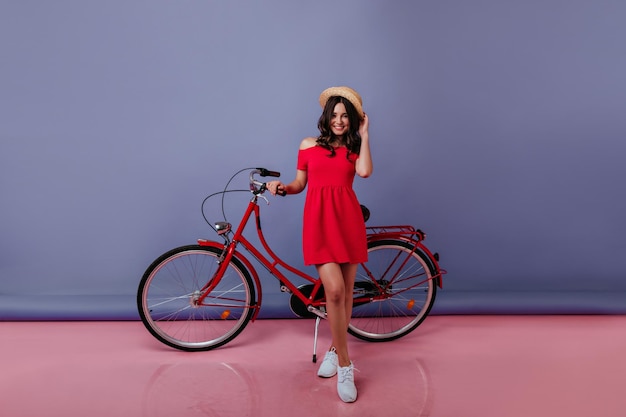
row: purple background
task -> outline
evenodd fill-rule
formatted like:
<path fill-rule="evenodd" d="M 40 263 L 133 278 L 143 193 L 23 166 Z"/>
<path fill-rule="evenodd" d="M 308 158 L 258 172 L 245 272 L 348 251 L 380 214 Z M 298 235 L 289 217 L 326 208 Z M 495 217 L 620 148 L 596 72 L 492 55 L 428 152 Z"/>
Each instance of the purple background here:
<path fill-rule="evenodd" d="M 442 254 L 442 266 L 448 270 L 434 313 L 626 313 L 625 196 L 626 111 L 626 4 L 620 1 L 316 1 L 103 1 L 3 1 L 0 6 L 0 319 L 136 319 L 135 292 L 145 268 L 163 251 L 204 238 L 218 239 L 201 218 L 199 206 L 205 196 L 220 189 L 236 170 L 253 165 L 281 171 L 287 182 L 293 178 L 299 141 L 317 133 L 318 94 L 329 85 L 350 85 L 360 92 L 371 121 L 370 137 L 376 171 L 370 179 L 354 181 L 360 200 L 372 210 L 371 224 L 412 224 L 428 232 L 427 245 Z M 263 208 L 266 236 L 279 255 L 301 266 L 300 235 L 303 195 L 280 199 Z M 260 269 L 265 285 L 262 317 L 289 317 L 288 296 L 279 292 L 277 282 Z M 229 196 L 233 223 L 249 196 Z M 247 188 L 245 175 L 235 182 L 236 188 Z M 218 203 L 208 209 L 220 221 Z"/>

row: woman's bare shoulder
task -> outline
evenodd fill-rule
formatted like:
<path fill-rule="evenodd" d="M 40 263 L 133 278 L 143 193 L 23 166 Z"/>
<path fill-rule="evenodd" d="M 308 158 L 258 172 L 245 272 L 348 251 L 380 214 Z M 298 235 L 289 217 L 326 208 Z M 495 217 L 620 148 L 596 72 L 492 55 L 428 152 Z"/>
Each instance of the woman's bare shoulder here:
<path fill-rule="evenodd" d="M 300 150 L 303 150 L 316 146 L 317 142 L 317 139 L 313 137 L 308 137 L 304 139 L 303 139 L 300 145 Z"/>

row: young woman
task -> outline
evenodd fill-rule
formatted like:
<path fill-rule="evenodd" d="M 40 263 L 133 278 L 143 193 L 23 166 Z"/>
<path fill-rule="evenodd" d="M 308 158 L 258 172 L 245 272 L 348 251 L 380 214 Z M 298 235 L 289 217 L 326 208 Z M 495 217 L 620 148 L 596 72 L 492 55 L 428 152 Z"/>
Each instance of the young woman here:
<path fill-rule="evenodd" d="M 326 310 L 333 341 L 318 370 L 318 376 L 327 378 L 338 374 L 337 392 L 344 402 L 354 402 L 358 396 L 354 381 L 354 371 L 347 347 L 347 329 L 351 316 L 354 283 L 358 264 L 367 260 L 366 230 L 360 205 L 352 187 L 355 174 L 365 178 L 371 175 L 373 167 L 370 152 L 368 130 L 370 121 L 362 109 L 361 95 L 349 87 L 332 87 L 322 92 L 319 100 L 323 110 L 318 122 L 319 136 L 305 138 L 300 145 L 295 179 L 286 185 L 279 181 L 268 182 L 268 188 L 271 193 L 284 192 L 291 194 L 300 193 L 308 185 L 303 218 L 303 251 L 305 265 L 315 265 L 323 284 L 327 301 Z"/>

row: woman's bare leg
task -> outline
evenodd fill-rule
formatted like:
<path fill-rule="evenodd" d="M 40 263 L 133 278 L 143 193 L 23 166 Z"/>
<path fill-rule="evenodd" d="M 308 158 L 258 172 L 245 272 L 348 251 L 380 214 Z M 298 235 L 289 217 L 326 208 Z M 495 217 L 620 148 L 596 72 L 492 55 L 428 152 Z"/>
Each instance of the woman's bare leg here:
<path fill-rule="evenodd" d="M 345 286 L 345 301 L 346 333 L 352 315 L 353 299 L 353 292 L 355 279 L 358 265 L 356 264 L 341 264 L 342 273 L 344 278 Z"/>
<path fill-rule="evenodd" d="M 353 294 L 353 288 L 356 271 L 356 265 L 329 263 L 316 266 L 324 287 L 326 299 L 326 309 L 332 337 L 331 347 L 334 347 L 337 353 L 339 366 L 344 367 L 350 365 L 350 359 L 347 344 L 347 330 L 351 315 Z"/>

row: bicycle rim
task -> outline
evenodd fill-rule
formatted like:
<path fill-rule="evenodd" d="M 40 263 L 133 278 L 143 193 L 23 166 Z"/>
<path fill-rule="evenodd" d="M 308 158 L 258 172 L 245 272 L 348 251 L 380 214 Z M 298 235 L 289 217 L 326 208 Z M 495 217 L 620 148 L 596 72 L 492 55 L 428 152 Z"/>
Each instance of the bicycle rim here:
<path fill-rule="evenodd" d="M 354 304 L 348 331 L 357 338 L 369 341 L 387 341 L 396 339 L 410 333 L 426 318 L 432 307 L 436 294 L 436 284 L 432 278 L 433 272 L 425 255 L 415 249 L 413 245 L 405 241 L 392 239 L 371 242 L 368 246 L 368 262 L 359 266 L 355 283 L 355 299 L 365 296 L 369 301 Z"/>
<path fill-rule="evenodd" d="M 138 308 L 143 323 L 153 336 L 162 342 L 174 348 L 189 351 L 209 350 L 225 344 L 238 335 L 245 327 L 252 316 L 255 297 L 253 284 L 248 272 L 236 259 L 232 260 L 216 288 L 212 290 L 200 305 L 196 302 L 202 293 L 202 289 L 213 276 L 219 266 L 218 259 L 221 251 L 215 248 L 193 245 L 175 249 L 161 256 L 150 266 L 142 278 L 137 297 Z"/>

